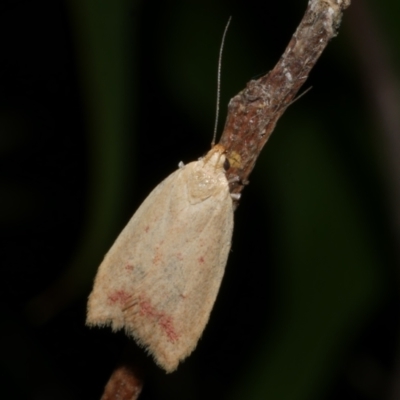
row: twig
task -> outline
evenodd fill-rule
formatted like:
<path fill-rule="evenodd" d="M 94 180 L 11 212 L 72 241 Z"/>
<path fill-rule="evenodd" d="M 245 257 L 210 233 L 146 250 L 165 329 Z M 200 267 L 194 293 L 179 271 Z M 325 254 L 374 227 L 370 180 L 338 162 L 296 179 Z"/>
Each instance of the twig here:
<path fill-rule="evenodd" d="M 100 400 L 110 400 L 114 399 L 123 400 L 134 400 L 138 399 L 143 387 L 143 382 L 136 369 L 127 361 L 121 364 L 115 369 L 108 382 L 106 386 L 103 394 Z"/>
<path fill-rule="evenodd" d="M 146 357 L 134 343 L 133 341 L 129 341 L 126 346 L 118 364 L 111 375 L 105 387 L 101 400 L 112 400 L 116 399 L 121 400 L 137 400 L 143 388 L 143 378 L 145 367 L 145 363 Z"/>
<path fill-rule="evenodd" d="M 335 37 L 342 18 L 342 13 L 350 4 L 350 0 L 310 0 L 305 14 L 283 55 L 273 70 L 263 77 L 249 82 L 246 88 L 230 101 L 227 119 L 220 143 L 227 151 L 227 155 L 231 166 L 227 173 L 228 180 L 232 181 L 231 193 L 240 193 L 247 181 L 249 175 L 253 169 L 257 158 L 272 132 L 279 118 L 291 103 L 324 49 L 331 38 Z M 127 380 L 127 384 L 136 380 L 135 371 L 126 367 L 121 374 L 117 371 L 111 376 L 107 386 L 107 397 L 102 396 L 104 400 L 109 398 L 134 399 L 137 397 L 118 397 L 119 393 L 110 391 L 121 387 L 121 377 Z"/>
<path fill-rule="evenodd" d="M 229 103 L 227 121 L 221 139 L 219 143 L 225 147 L 231 166 L 227 174 L 228 180 L 232 182 L 231 187 L 231 193 L 240 193 L 247 182 L 248 178 L 263 147 L 273 131 L 278 120 L 292 101 L 331 38 L 335 37 L 341 21 L 343 11 L 350 5 L 350 0 L 310 0 L 304 16 L 284 53 L 274 69 L 260 79 L 250 81 L 244 90 L 234 97 Z"/>

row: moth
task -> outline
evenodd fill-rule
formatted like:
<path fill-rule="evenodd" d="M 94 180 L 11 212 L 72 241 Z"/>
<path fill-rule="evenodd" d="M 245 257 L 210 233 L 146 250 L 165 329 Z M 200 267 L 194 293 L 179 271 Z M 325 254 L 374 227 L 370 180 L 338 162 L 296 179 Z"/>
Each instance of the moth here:
<path fill-rule="evenodd" d="M 157 186 L 143 202 L 114 243 L 99 267 L 92 292 L 89 297 L 86 323 L 90 326 L 110 326 L 114 330 L 122 329 L 152 354 L 158 365 L 168 372 L 174 371 L 180 362 L 193 351 L 207 323 L 221 283 L 231 245 L 233 226 L 233 202 L 224 168 L 228 164 L 224 148 L 220 145 L 215 145 L 204 158 L 180 167 Z"/>

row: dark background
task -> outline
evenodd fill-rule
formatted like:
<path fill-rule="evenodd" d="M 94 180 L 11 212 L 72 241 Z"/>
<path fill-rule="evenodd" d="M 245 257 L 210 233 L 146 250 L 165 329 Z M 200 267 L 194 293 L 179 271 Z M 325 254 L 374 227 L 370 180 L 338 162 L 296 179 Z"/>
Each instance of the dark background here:
<path fill-rule="evenodd" d="M 210 149 L 215 111 L 217 59 L 223 30 L 230 14 L 233 18 L 225 45 L 222 69 L 221 133 L 227 102 L 251 79 L 265 74 L 278 60 L 304 12 L 307 1 L 112 1 L 20 1 L 6 0 L 0 6 L 0 247 L 1 288 L 0 397 L 7 399 L 98 399 L 128 340 L 123 333 L 114 334 L 108 329 L 89 329 L 84 326 L 86 302 L 98 264 L 116 236 L 149 192 L 182 162 L 193 161 Z M 387 156 L 384 117 L 376 105 L 377 98 L 368 66 L 376 57 L 362 33 L 363 22 L 369 21 L 379 33 L 379 44 L 389 57 L 383 61 L 393 74 L 386 77 L 397 95 L 400 50 L 399 2 L 395 1 L 369 2 L 356 0 L 345 15 L 339 36 L 329 44 L 305 86 L 314 88 L 287 110 L 261 155 L 235 215 L 233 243 L 223 283 L 209 323 L 195 352 L 172 375 L 166 375 L 148 358 L 143 399 L 267 399 L 272 400 L 393 399 L 393 385 L 400 380 L 397 373 L 399 334 L 399 250 L 392 193 L 399 180 Z M 396 110 L 399 104 L 392 99 L 388 104 Z M 372 69 L 372 77 L 383 73 Z"/>

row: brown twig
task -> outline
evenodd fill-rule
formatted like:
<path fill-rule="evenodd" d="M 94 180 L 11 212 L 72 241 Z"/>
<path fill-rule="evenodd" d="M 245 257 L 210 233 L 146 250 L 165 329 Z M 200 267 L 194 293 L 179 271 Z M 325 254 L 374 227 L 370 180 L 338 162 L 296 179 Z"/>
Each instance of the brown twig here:
<path fill-rule="evenodd" d="M 225 128 L 219 143 L 225 147 L 231 166 L 227 173 L 228 180 L 232 181 L 231 188 L 231 193 L 240 193 L 247 181 L 249 175 L 253 169 L 257 158 L 272 132 L 279 118 L 291 103 L 324 49 L 331 38 L 335 37 L 341 21 L 342 13 L 350 4 L 350 0 L 309 0 L 308 7 L 302 20 L 283 55 L 273 70 L 263 77 L 249 82 L 244 90 L 230 100 Z M 136 397 L 122 397 L 119 391 L 123 384 L 122 379 L 126 379 L 126 386 L 137 381 L 135 369 L 119 367 L 112 375 L 107 385 L 107 397 L 103 396 L 103 400 L 111 398 L 118 398 L 126 400 L 136 399 Z"/>
<path fill-rule="evenodd" d="M 284 53 L 274 69 L 260 79 L 250 81 L 244 89 L 229 102 L 227 121 L 221 139 L 219 143 L 225 147 L 231 166 L 227 174 L 231 182 L 231 193 L 240 193 L 245 185 L 259 155 L 275 127 L 277 121 L 291 103 L 324 49 L 331 38 L 335 37 L 341 21 L 343 10 L 350 6 L 350 0 L 310 0 L 304 16 Z"/>
<path fill-rule="evenodd" d="M 111 375 L 105 387 L 101 400 L 110 400 L 114 399 L 123 400 L 134 400 L 138 399 L 143 387 L 144 366 L 146 357 L 134 343 L 133 341 L 129 341 L 124 350 L 118 364 Z"/>
<path fill-rule="evenodd" d="M 106 386 L 103 394 L 100 400 L 110 400 L 114 399 L 123 400 L 136 400 L 139 396 L 142 390 L 143 384 L 142 380 L 138 374 L 136 369 L 128 362 L 124 362 L 115 369 L 108 382 Z"/>

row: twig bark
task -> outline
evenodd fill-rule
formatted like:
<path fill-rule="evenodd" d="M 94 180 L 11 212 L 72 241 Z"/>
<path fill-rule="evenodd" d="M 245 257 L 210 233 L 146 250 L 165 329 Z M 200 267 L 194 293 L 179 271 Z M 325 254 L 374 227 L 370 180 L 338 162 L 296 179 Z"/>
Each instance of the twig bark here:
<path fill-rule="evenodd" d="M 221 139 L 219 143 L 225 147 L 231 167 L 227 172 L 227 178 L 231 181 L 231 193 L 240 193 L 243 189 L 261 151 L 271 134 L 279 118 L 291 103 L 324 49 L 328 43 L 336 34 L 341 21 L 343 11 L 350 5 L 350 0 L 309 0 L 308 6 L 304 16 L 284 53 L 274 69 L 265 76 L 257 80 L 250 81 L 244 90 L 230 100 L 227 119 Z M 129 391 L 122 398 L 120 392 L 116 392 L 123 384 L 120 379 L 126 379 L 128 385 L 137 380 L 134 370 L 126 364 L 125 369 L 122 365 L 110 378 L 103 399 L 115 398 L 127 400 L 137 399 L 133 395 L 129 398 Z"/>
<path fill-rule="evenodd" d="M 143 387 L 144 365 L 145 355 L 141 353 L 139 348 L 135 345 L 133 341 L 129 341 L 124 350 L 118 364 L 111 375 L 105 387 L 101 400 L 112 400 L 116 399 L 121 400 L 134 400 L 138 399 Z"/>
<path fill-rule="evenodd" d="M 102 395 L 101 400 L 137 400 L 143 388 L 143 382 L 135 367 L 128 361 L 121 364 L 115 369 L 108 382 Z"/>
<path fill-rule="evenodd" d="M 244 89 L 229 102 L 227 121 L 221 139 L 219 143 L 225 147 L 231 166 L 227 173 L 228 180 L 232 181 L 231 188 L 231 193 L 240 193 L 247 182 L 248 178 L 263 147 L 273 131 L 278 120 L 291 103 L 324 49 L 328 43 L 336 34 L 341 21 L 343 11 L 350 5 L 350 0 L 310 0 L 304 16 L 284 53 L 272 71 L 258 80 L 251 80 Z"/>

